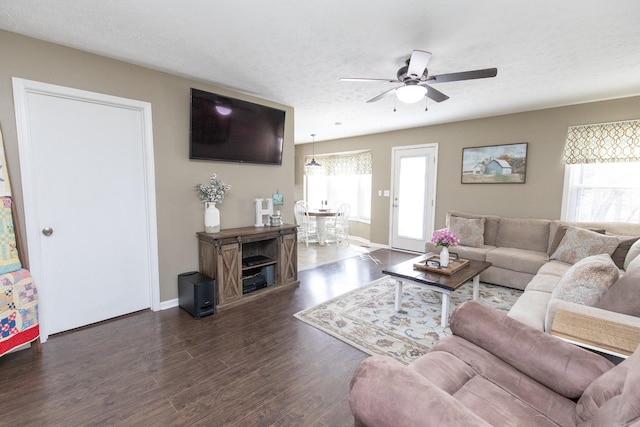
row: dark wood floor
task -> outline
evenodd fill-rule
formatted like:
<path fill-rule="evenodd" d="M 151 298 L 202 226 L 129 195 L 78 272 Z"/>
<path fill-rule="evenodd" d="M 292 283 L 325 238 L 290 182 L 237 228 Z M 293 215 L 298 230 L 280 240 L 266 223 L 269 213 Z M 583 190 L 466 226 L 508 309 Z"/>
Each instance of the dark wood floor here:
<path fill-rule="evenodd" d="M 381 276 L 382 268 L 409 259 L 412 255 L 380 249 L 371 254 L 378 263 L 366 257 L 355 257 L 299 273 L 301 287 L 282 291 L 242 306 L 197 321 L 178 307 L 158 312 L 144 311 L 89 327 L 50 337 L 40 355 L 27 350 L 0 357 L 0 425 L 57 426 L 113 425 L 166 426 L 353 426 L 347 399 L 350 376 L 366 354 L 294 318 L 294 313 L 365 284 Z"/>

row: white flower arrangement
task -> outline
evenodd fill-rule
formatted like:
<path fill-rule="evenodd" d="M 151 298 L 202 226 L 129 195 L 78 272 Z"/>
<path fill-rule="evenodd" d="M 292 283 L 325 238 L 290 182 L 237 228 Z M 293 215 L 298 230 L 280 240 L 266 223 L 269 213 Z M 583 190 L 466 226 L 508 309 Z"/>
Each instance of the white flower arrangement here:
<path fill-rule="evenodd" d="M 213 174 L 210 178 L 210 185 L 206 186 L 202 184 L 196 184 L 195 186 L 199 197 L 202 202 L 207 202 L 216 204 L 221 204 L 224 198 L 225 193 L 232 187 L 218 179 L 216 174 Z"/>

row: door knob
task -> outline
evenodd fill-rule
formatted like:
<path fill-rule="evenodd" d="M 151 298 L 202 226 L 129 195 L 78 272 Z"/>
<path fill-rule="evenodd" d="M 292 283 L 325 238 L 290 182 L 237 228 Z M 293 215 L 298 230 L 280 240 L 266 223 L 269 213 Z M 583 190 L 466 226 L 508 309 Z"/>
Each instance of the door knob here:
<path fill-rule="evenodd" d="M 46 227 L 42 229 L 42 231 L 43 235 L 48 236 L 52 235 L 53 233 L 53 229 L 49 227 Z"/>

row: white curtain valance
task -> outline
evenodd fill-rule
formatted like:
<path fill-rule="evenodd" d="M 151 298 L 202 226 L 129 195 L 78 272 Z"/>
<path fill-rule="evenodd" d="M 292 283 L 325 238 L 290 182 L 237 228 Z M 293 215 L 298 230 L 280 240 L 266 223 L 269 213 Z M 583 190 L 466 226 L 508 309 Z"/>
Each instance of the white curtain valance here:
<path fill-rule="evenodd" d="M 338 154 L 322 156 L 315 155 L 316 161 L 322 165 L 319 167 L 309 166 L 305 167 L 305 174 L 310 175 L 353 175 L 372 174 L 372 160 L 371 151 L 354 153 L 344 154 Z M 305 159 L 305 164 L 309 163 L 312 157 L 308 155 Z"/>
<path fill-rule="evenodd" d="M 627 162 L 635 162 L 640 161 L 640 120 L 575 126 L 569 127 L 564 152 L 564 163 L 569 164 Z"/>

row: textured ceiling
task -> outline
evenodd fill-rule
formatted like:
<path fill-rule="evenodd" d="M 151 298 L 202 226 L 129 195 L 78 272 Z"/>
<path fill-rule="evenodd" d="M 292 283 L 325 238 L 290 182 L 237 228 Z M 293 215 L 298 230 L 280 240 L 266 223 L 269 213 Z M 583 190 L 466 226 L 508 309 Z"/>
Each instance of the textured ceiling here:
<path fill-rule="evenodd" d="M 310 133 L 317 134 L 316 141 L 338 138 L 640 94 L 640 0 L 535 0 L 454 0 L 446 1 L 426 0 L 241 0 L 229 1 L 205 0 L 82 0 L 1 0 L 0 5 L 0 28 L 41 39 L 233 89 L 295 107 L 295 143 L 310 142 Z M 451 98 L 441 103 L 423 101 L 417 104 L 401 104 L 389 96 L 373 104 L 365 101 L 394 86 L 384 82 L 339 82 L 340 77 L 393 78 L 413 49 L 433 52 L 428 68 L 430 75 L 494 67 L 499 68 L 496 78 L 433 85 Z"/>

